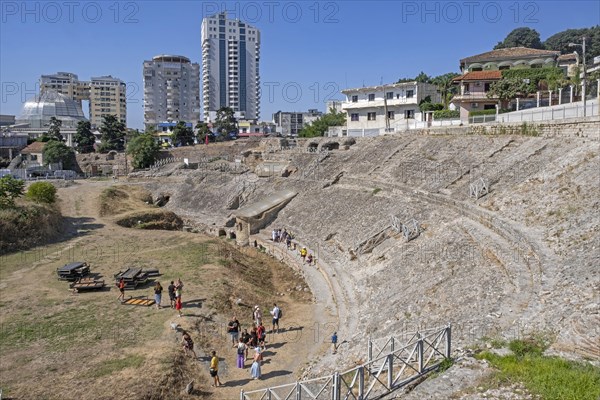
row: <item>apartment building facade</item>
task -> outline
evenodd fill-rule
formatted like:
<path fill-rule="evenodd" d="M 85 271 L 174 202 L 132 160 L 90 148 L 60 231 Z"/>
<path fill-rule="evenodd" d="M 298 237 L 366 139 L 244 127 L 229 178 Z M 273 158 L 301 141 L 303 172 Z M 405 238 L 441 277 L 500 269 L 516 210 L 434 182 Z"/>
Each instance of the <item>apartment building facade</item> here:
<path fill-rule="evenodd" d="M 441 97 L 435 85 L 413 81 L 368 87 L 342 90 L 341 92 L 346 96 L 346 100 L 342 102 L 342 110 L 347 113 L 347 119 L 346 128 L 348 136 L 376 136 L 381 134 L 407 130 L 411 128 L 410 122 L 424 120 L 419 108 L 419 102 L 429 96 L 433 103 L 441 103 Z"/>
<path fill-rule="evenodd" d="M 324 114 L 316 109 L 310 109 L 306 112 L 291 112 L 279 111 L 273 114 L 273 123 L 275 124 L 276 132 L 284 136 L 296 136 L 303 128 L 307 124 L 314 122 L 318 118 Z"/>
<path fill-rule="evenodd" d="M 202 86 L 203 116 L 206 123 L 215 121 L 217 111 L 222 107 L 229 107 L 234 111 L 236 119 L 253 120 L 258 120 L 260 115 L 260 72 L 259 68 L 261 35 L 258 29 L 239 20 L 228 19 L 226 13 L 220 13 L 203 19 L 201 29 L 202 55 Z"/>
<path fill-rule="evenodd" d="M 101 125 L 103 117 L 107 115 L 115 115 L 123 124 L 127 124 L 126 83 L 119 79 L 109 76 L 92 77 L 89 81 L 80 81 L 76 74 L 68 72 L 58 72 L 57 74 L 47 75 L 42 75 L 40 79 L 40 94 L 42 95 L 48 92 L 57 92 L 76 102 L 81 106 L 83 101 L 89 101 L 89 119 L 93 128 L 97 128 Z"/>
<path fill-rule="evenodd" d="M 83 81 L 79 81 L 78 75 L 68 72 L 57 72 L 56 74 L 46 75 L 42 75 L 40 78 L 40 94 L 42 94 L 49 90 L 51 90 L 64 95 L 73 100 L 81 102 L 83 100 L 89 100 L 89 82 Z"/>
<path fill-rule="evenodd" d="M 162 122 L 186 121 L 195 124 L 200 120 L 200 96 L 199 81 L 200 67 L 198 63 L 192 63 L 189 58 L 177 55 L 159 55 L 148 61 L 144 61 L 143 68 L 144 92 L 144 122 L 146 127 L 155 127 Z"/>
<path fill-rule="evenodd" d="M 119 121 L 126 125 L 127 124 L 126 117 L 126 85 L 122 80 L 109 76 L 92 77 L 89 84 L 90 116 L 90 122 L 93 127 L 100 127 L 105 116 L 110 115 L 116 116 Z"/>

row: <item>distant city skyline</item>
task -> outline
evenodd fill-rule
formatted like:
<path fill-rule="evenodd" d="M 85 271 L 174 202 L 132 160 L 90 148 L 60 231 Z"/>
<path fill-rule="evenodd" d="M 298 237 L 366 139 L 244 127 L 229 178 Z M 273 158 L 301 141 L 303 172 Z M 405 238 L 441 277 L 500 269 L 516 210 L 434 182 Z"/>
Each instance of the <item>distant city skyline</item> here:
<path fill-rule="evenodd" d="M 303 111 L 316 108 L 324 112 L 326 100 L 343 98 L 340 90 L 393 82 L 402 77 L 414 77 L 421 71 L 433 75 L 459 71 L 459 59 L 490 50 L 514 28 L 525 26 L 538 30 L 542 40 L 565 29 L 591 27 L 599 24 L 600 3 L 596 1 L 492 2 L 366 2 L 350 1 L 296 2 L 292 1 L 256 2 L 21 2 L 5 1 L 0 4 L 0 114 L 20 115 L 24 102 L 39 92 L 39 76 L 64 71 L 74 72 L 83 77 L 112 75 L 127 84 L 127 123 L 129 127 L 144 129 L 142 62 L 158 54 L 178 54 L 189 58 L 192 63 L 202 63 L 202 49 L 200 31 L 202 18 L 227 10 L 229 18 L 237 18 L 261 30 L 261 120 L 269 120 L 276 111 Z"/>

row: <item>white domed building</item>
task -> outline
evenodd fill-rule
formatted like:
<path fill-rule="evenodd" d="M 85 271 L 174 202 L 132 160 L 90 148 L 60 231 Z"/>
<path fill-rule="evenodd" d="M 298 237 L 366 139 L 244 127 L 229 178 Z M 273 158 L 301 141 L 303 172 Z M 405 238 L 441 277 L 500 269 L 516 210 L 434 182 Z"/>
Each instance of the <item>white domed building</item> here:
<path fill-rule="evenodd" d="M 16 119 L 16 125 L 25 128 L 48 128 L 52 116 L 63 122 L 61 128 L 66 129 L 75 129 L 79 121 L 88 121 L 84 114 L 81 105 L 77 102 L 55 91 L 48 91 L 29 100 L 24 104 L 21 116 Z"/>

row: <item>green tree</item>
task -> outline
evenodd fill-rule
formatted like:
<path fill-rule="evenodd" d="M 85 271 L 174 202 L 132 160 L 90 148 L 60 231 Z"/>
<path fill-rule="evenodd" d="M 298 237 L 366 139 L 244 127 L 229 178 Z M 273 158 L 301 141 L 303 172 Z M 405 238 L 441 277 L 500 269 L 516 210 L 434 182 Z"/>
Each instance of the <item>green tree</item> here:
<path fill-rule="evenodd" d="M 430 83 L 431 81 L 431 77 L 426 74 L 422 71 L 415 77 L 414 81 L 421 83 Z"/>
<path fill-rule="evenodd" d="M 201 121 L 202 122 L 198 122 L 195 128 L 197 131 L 197 135 L 198 139 L 200 142 L 204 142 L 207 135 L 211 133 L 210 129 L 206 123 Z"/>
<path fill-rule="evenodd" d="M 504 78 L 490 84 L 490 89 L 487 94 L 488 98 L 498 97 L 504 106 L 509 100 L 510 100 L 520 96 L 525 96 L 531 93 L 531 88 L 523 79 L 515 78 Z"/>
<path fill-rule="evenodd" d="M 494 49 L 498 49 L 516 47 L 524 47 L 538 49 L 543 49 L 544 47 L 540 39 L 540 34 L 534 29 L 526 27 L 521 27 L 515 29 L 510 32 L 502 42 L 498 42 Z"/>
<path fill-rule="evenodd" d="M 324 136 L 330 126 L 339 126 L 346 125 L 346 114 L 337 112 L 332 108 L 329 113 L 323 115 L 310 124 L 305 125 L 299 133 L 299 137 L 313 137 Z"/>
<path fill-rule="evenodd" d="M 582 56 L 581 51 L 581 47 L 573 47 L 569 46 L 569 43 L 573 43 L 582 44 L 582 37 L 586 37 L 586 62 L 588 66 L 593 62 L 593 58 L 600 55 L 600 25 L 598 25 L 593 27 L 580 29 L 569 29 L 555 34 L 546 39 L 543 44 L 547 50 L 552 50 L 559 51 L 563 54 L 572 53 L 576 51 Z M 583 62 L 582 57 L 579 62 Z"/>
<path fill-rule="evenodd" d="M 51 117 L 50 120 L 50 125 L 48 131 L 48 135 L 50 140 L 57 140 L 62 142 L 64 139 L 60 131 L 62 125 L 62 121 L 57 119 L 56 117 Z"/>
<path fill-rule="evenodd" d="M 155 162 L 160 150 L 160 146 L 153 134 L 148 132 L 134 136 L 127 146 L 127 153 L 133 157 L 132 163 L 134 168 L 146 168 L 150 166 Z"/>
<path fill-rule="evenodd" d="M 51 117 L 49 125 L 48 132 L 43 133 L 37 140 L 43 142 L 47 142 L 51 140 L 64 141 L 64 139 L 60 131 L 62 125 L 62 121 L 57 119 L 56 117 Z"/>
<path fill-rule="evenodd" d="M 433 84 L 437 85 L 437 90 L 440 92 L 444 109 L 448 109 L 448 105 L 458 86 L 453 84 L 453 79 L 461 75 L 457 73 L 450 72 L 450 73 L 443 74 L 436 77 L 431 80 Z"/>
<path fill-rule="evenodd" d="M 194 145 L 194 133 L 192 128 L 187 126 L 184 121 L 179 121 L 174 128 L 171 135 L 172 142 L 176 146 L 180 145 L 181 146 Z"/>
<path fill-rule="evenodd" d="M 75 148 L 80 154 L 89 153 L 94 151 L 95 137 L 91 130 L 91 123 L 88 121 L 80 121 L 77 126 L 77 130 L 72 140 L 76 143 Z"/>
<path fill-rule="evenodd" d="M 115 115 L 108 115 L 103 117 L 103 121 L 100 128 L 101 136 L 101 143 L 99 147 L 100 152 L 105 153 L 111 150 L 115 150 L 120 151 L 124 149 L 126 130 L 125 124 L 120 121 Z"/>
<path fill-rule="evenodd" d="M 30 185 L 26 193 L 26 197 L 36 202 L 41 203 L 53 204 L 56 200 L 56 187 L 48 182 L 35 182 Z"/>
<path fill-rule="evenodd" d="M 14 200 L 19 197 L 23 195 L 25 183 L 21 180 L 15 178 L 9 175 L 0 178 L 0 209 L 14 207 Z"/>
<path fill-rule="evenodd" d="M 75 153 L 73 149 L 62 142 L 51 140 L 45 145 L 43 152 L 43 156 L 44 164 L 47 165 L 51 163 L 62 163 L 62 168 L 68 170 L 73 169 L 76 165 Z"/>
<path fill-rule="evenodd" d="M 217 112 L 216 119 L 214 125 L 216 131 L 221 137 L 221 139 L 226 138 L 228 133 L 233 132 L 238 132 L 238 126 L 237 121 L 234 115 L 234 111 L 229 107 L 221 107 Z"/>

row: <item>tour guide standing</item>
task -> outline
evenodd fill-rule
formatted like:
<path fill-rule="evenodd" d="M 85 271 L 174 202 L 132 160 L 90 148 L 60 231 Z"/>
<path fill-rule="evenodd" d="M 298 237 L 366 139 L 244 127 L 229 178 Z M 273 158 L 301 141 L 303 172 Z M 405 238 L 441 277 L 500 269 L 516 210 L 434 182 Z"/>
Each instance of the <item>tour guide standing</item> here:
<path fill-rule="evenodd" d="M 279 324 L 280 312 L 280 308 L 274 303 L 273 305 L 274 307 L 272 311 L 270 312 L 273 318 L 272 319 L 272 333 L 275 333 L 275 326 L 277 326 L 277 330 L 276 333 L 279 333 Z"/>
<path fill-rule="evenodd" d="M 236 317 L 237 316 L 233 316 L 231 321 L 228 324 L 228 332 L 231 336 L 232 343 L 232 347 L 236 347 L 238 343 L 239 337 L 239 332 L 240 326 L 239 322 Z"/>

